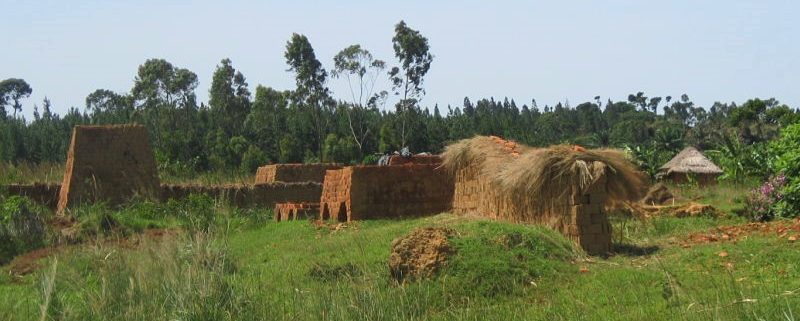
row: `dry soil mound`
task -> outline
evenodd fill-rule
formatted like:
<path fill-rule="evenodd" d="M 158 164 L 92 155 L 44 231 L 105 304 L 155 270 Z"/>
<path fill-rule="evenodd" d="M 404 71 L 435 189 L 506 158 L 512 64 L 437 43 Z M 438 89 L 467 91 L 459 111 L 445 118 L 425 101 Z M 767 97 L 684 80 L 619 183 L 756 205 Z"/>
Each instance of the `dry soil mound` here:
<path fill-rule="evenodd" d="M 448 256 L 454 252 L 448 241 L 448 237 L 454 234 L 453 229 L 443 228 L 432 228 L 431 227 L 417 229 L 405 236 L 394 240 L 392 243 L 391 253 L 389 259 L 389 266 L 392 277 L 399 282 L 421 278 L 430 277 L 439 270 L 439 268 L 445 264 Z"/>
<path fill-rule="evenodd" d="M 652 186 L 647 192 L 645 196 L 641 201 L 643 203 L 647 205 L 662 205 L 672 200 L 673 200 L 674 196 L 664 184 L 659 183 Z"/>

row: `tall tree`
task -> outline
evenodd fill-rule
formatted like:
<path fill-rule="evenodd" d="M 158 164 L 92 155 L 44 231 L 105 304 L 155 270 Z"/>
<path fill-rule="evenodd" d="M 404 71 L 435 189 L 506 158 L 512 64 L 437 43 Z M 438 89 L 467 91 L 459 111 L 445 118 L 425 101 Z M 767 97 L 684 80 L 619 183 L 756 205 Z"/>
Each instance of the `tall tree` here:
<path fill-rule="evenodd" d="M 209 105 L 211 109 L 212 122 L 224 131 L 227 137 L 231 137 L 238 135 L 244 121 L 250 110 L 250 92 L 245 77 L 241 72 L 234 69 L 230 59 L 226 58 L 221 61 L 221 65 L 218 65 L 213 75 L 211 86 L 209 90 Z"/>
<path fill-rule="evenodd" d="M 331 73 L 333 77 L 346 79 L 351 95 L 350 109 L 345 106 L 350 133 L 360 153 L 363 153 L 365 140 L 372 134 L 374 130 L 367 121 L 371 118 L 366 114 L 377 112 L 377 102 L 385 101 L 386 91 L 374 92 L 378 77 L 385 68 L 385 62 L 374 58 L 369 51 L 356 44 L 341 50 L 334 58 L 335 69 Z M 365 107 L 373 109 L 367 111 Z"/>
<path fill-rule="evenodd" d="M 294 73 L 297 87 L 292 96 L 293 101 L 297 106 L 310 112 L 314 123 L 316 152 L 318 157 L 322 157 L 322 144 L 327 132 L 328 121 L 325 114 L 332 104 L 329 94 L 329 90 L 326 86 L 327 74 L 320 61 L 316 57 L 314 50 L 306 36 L 295 33 L 287 43 L 284 55 L 290 71 Z"/>
<path fill-rule="evenodd" d="M 0 117 L 5 118 L 6 116 L 6 107 L 10 102 L 14 112 L 15 118 L 17 111 L 21 111 L 22 107 L 20 101 L 21 99 L 29 97 L 32 92 L 32 88 L 25 80 L 16 78 L 8 78 L 0 82 Z"/>
<path fill-rule="evenodd" d="M 402 19 L 395 27 L 395 35 L 392 39 L 394 52 L 401 65 L 400 67 L 393 67 L 389 73 L 395 93 L 403 98 L 396 105 L 398 113 L 401 119 L 401 144 L 405 146 L 407 139 L 406 125 L 411 114 L 409 110 L 415 108 L 425 93 L 423 86 L 424 77 L 429 70 L 434 56 L 429 51 L 428 39 L 421 35 L 419 31 L 410 28 Z"/>

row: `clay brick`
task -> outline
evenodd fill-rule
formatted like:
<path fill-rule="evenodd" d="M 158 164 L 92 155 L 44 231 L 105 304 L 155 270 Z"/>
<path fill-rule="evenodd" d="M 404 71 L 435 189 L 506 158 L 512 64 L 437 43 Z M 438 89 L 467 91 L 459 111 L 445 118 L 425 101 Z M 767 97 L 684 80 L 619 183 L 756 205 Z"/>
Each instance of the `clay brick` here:
<path fill-rule="evenodd" d="M 454 184 L 449 176 L 436 165 L 404 165 L 400 166 L 360 166 L 346 167 L 340 170 L 330 170 L 326 173 L 321 202 L 323 206 L 320 210 L 320 217 L 341 220 L 353 220 L 385 217 L 393 218 L 428 215 L 449 210 L 452 202 Z M 341 204 L 345 204 L 344 213 L 340 213 Z"/>
<path fill-rule="evenodd" d="M 150 146 L 146 128 L 140 125 L 112 125 L 108 126 L 76 126 L 73 130 L 71 142 L 67 157 L 66 168 L 58 203 L 58 212 L 62 213 L 68 208 L 84 202 L 94 202 L 103 201 L 110 205 L 119 205 L 135 197 L 153 198 L 158 196 L 160 184 L 156 168 L 156 163 Z"/>
<path fill-rule="evenodd" d="M 319 163 L 315 164 L 278 164 L 262 166 L 257 169 L 255 184 L 265 183 L 284 182 L 288 183 L 297 182 L 311 182 L 322 183 L 326 174 L 326 170 L 342 168 L 342 164 L 326 163 Z"/>

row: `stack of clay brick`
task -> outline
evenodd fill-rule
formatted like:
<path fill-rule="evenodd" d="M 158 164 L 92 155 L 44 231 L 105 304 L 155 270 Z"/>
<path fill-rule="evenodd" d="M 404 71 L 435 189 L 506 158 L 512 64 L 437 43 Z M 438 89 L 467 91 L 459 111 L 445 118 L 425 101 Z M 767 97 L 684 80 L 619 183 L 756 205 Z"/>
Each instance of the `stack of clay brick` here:
<path fill-rule="evenodd" d="M 494 142 L 502 147 L 504 151 L 505 151 L 513 157 L 520 157 L 520 146 L 516 142 L 503 139 L 499 137 L 495 136 L 489 136 Z"/>
<path fill-rule="evenodd" d="M 422 154 L 419 154 L 406 157 L 399 155 L 391 155 L 388 161 L 388 165 L 407 165 L 411 164 L 422 165 L 440 165 L 442 162 L 442 158 L 438 155 Z"/>
<path fill-rule="evenodd" d="M 238 184 L 209 186 L 203 185 L 171 185 L 165 184 L 161 186 L 161 200 L 184 198 L 191 194 L 203 194 L 238 207 L 272 207 L 281 202 L 318 202 L 321 191 L 321 184 L 313 182 L 289 183 L 276 182 L 274 183 L 250 185 Z"/>
<path fill-rule="evenodd" d="M 330 163 L 317 163 L 313 164 L 276 164 L 259 167 L 256 174 L 255 183 L 290 182 L 313 182 L 322 183 L 327 170 L 332 169 L 338 169 L 342 168 L 342 164 Z"/>
<path fill-rule="evenodd" d="M 320 215 L 321 219 L 332 219 L 343 221 L 377 218 L 396 218 L 428 215 L 448 211 L 451 207 L 454 184 L 447 172 L 438 168 L 438 165 L 406 165 L 402 166 L 354 166 L 341 169 L 327 171 L 322 193 Z"/>
<path fill-rule="evenodd" d="M 12 184 L 0 186 L 0 192 L 4 192 L 13 195 L 25 196 L 36 202 L 52 209 L 56 209 L 58 202 L 61 185 L 57 183 L 33 183 L 31 184 Z"/>
<path fill-rule="evenodd" d="M 275 221 L 283 221 L 305 219 L 312 218 L 316 218 L 319 212 L 320 203 L 311 203 L 307 202 L 301 203 L 288 202 L 286 203 L 276 203 L 274 217 Z"/>
<path fill-rule="evenodd" d="M 552 201 L 553 205 L 545 210 L 524 203 L 518 195 L 502 191 L 495 181 L 485 173 L 479 163 L 470 164 L 457 170 L 454 177 L 455 185 L 453 200 L 453 212 L 460 214 L 475 214 L 491 218 L 519 222 L 540 224 L 555 229 L 568 237 L 590 254 L 604 254 L 610 251 L 611 243 L 611 229 L 604 206 L 607 200 L 605 165 L 599 161 L 587 164 L 592 173 L 593 183 L 583 188 L 573 186 L 569 191 L 565 191 L 563 199 Z M 493 137 L 494 142 L 502 146 L 504 151 L 511 157 L 516 158 L 520 155 L 520 147 L 514 143 Z"/>

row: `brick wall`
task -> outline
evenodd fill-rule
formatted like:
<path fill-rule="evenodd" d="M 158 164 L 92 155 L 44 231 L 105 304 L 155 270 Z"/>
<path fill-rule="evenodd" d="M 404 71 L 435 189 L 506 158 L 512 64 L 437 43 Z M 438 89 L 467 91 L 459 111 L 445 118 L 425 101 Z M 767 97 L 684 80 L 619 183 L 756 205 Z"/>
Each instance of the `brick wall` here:
<path fill-rule="evenodd" d="M 31 184 L 13 184 L 0 186 L 0 192 L 4 192 L 8 195 L 14 195 L 25 196 L 38 203 L 55 210 L 57 206 L 58 202 L 61 184 L 56 184 L 35 183 Z"/>
<path fill-rule="evenodd" d="M 344 221 L 377 218 L 394 218 L 424 216 L 447 211 L 451 208 L 453 193 L 453 181 L 447 173 L 436 165 L 407 165 L 403 166 L 354 166 L 341 169 L 327 171 L 322 192 L 320 218 Z"/>
<path fill-rule="evenodd" d="M 161 200 L 176 199 L 184 198 L 191 194 L 204 194 L 238 207 L 260 207 L 273 208 L 277 203 L 286 202 L 319 202 L 322 188 L 322 184 L 311 182 L 302 183 L 270 183 L 250 185 L 243 185 L 239 184 L 233 185 L 206 186 L 202 185 L 180 185 L 162 184 L 161 189 Z"/>
<path fill-rule="evenodd" d="M 324 163 L 318 163 L 314 164 L 278 164 L 262 166 L 258 168 L 256 175 L 255 183 L 290 182 L 313 182 L 322 183 L 325 175 L 326 170 L 333 169 L 338 169 L 342 168 L 342 164 Z"/>
<path fill-rule="evenodd" d="M 545 213 L 537 212 L 533 209 L 526 208 L 517 200 L 513 200 L 509 194 L 501 192 L 486 176 L 481 174 L 478 166 L 467 166 L 457 171 L 455 178 L 455 189 L 453 199 L 453 212 L 460 214 L 470 213 L 492 218 L 520 222 L 534 223 L 550 227 L 560 232 L 571 239 L 588 253 L 593 254 L 605 254 L 611 250 L 611 227 L 604 208 L 607 196 L 605 188 L 606 176 L 604 175 L 605 165 L 596 161 L 592 166 L 595 179 L 594 183 L 583 191 L 572 190 L 566 192 L 562 200 L 556 201 L 556 205 Z"/>
<path fill-rule="evenodd" d="M 442 158 L 438 155 L 413 155 L 409 157 L 404 157 L 401 155 L 391 155 L 389 158 L 388 165 L 398 165 L 417 164 L 424 165 L 422 164 L 433 165 L 438 165 L 442 164 Z"/>
<path fill-rule="evenodd" d="M 58 204 L 58 211 L 62 213 L 65 209 L 84 202 L 94 202 L 103 201 L 110 205 L 122 204 L 134 197 L 148 197 L 158 196 L 159 180 L 156 169 L 156 165 L 152 150 L 149 144 L 147 130 L 142 125 L 111 125 L 109 126 L 76 126 L 73 130 L 70 148 L 67 157 L 66 168 Z"/>

